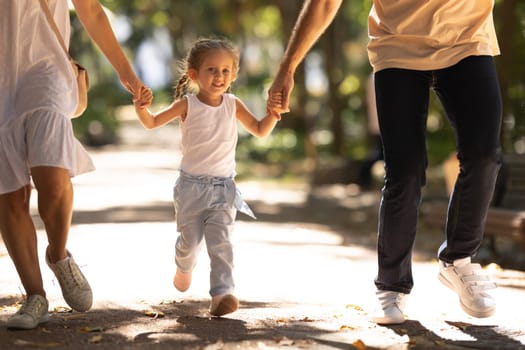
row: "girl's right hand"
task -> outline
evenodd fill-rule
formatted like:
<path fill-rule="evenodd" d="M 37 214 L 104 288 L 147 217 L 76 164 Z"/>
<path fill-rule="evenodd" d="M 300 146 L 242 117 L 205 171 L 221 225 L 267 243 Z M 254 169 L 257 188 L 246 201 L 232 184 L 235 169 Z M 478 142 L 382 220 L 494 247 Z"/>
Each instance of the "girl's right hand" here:
<path fill-rule="evenodd" d="M 281 118 L 280 112 L 278 112 L 281 108 L 283 104 L 283 97 L 282 92 L 269 92 L 268 96 L 267 105 L 267 114 L 271 115 L 278 120 L 282 119 Z"/>
<path fill-rule="evenodd" d="M 287 73 L 278 73 L 268 92 L 267 108 L 273 112 L 281 114 L 283 113 L 287 113 L 291 110 L 289 108 L 290 96 L 294 87 L 293 71 L 287 71 Z"/>

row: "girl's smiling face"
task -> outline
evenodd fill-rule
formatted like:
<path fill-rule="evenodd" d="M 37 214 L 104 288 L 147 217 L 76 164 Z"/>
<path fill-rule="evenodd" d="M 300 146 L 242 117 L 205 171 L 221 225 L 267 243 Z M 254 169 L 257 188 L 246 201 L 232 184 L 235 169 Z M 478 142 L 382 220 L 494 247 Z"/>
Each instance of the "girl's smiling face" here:
<path fill-rule="evenodd" d="M 230 52 L 224 49 L 212 49 L 205 54 L 198 69 L 191 69 L 188 73 L 190 78 L 198 85 L 199 89 L 198 97 L 204 102 L 211 105 L 217 105 L 221 103 L 222 99 L 222 94 L 226 92 L 236 77 L 236 72 L 235 61 Z"/>

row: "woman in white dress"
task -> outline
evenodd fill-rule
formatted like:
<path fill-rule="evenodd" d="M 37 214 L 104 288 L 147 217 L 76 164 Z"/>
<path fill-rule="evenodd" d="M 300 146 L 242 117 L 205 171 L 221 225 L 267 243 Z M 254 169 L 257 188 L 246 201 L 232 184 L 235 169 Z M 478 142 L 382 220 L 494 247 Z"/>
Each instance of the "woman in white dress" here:
<path fill-rule="evenodd" d="M 48 304 L 43 284 L 37 251 L 37 240 L 35 228 L 29 210 L 29 201 L 32 179 L 38 194 L 38 209 L 47 233 L 48 243 L 45 260 L 59 281 L 65 301 L 76 311 L 86 311 L 92 306 L 92 293 L 89 284 L 76 264 L 66 246 L 72 215 L 73 191 L 71 177 L 94 170 L 90 157 L 74 136 L 70 116 L 76 108 L 77 94 L 76 82 L 70 63 L 49 23 L 41 4 L 36 0 L 3 0 L 0 19 L 0 110 L 0 229 L 4 242 L 16 268 L 26 293 L 26 299 L 19 311 L 8 319 L 7 328 L 31 329 L 48 320 Z M 136 75 L 119 45 L 111 28 L 108 18 L 97 0 L 72 0 L 77 15 L 90 36 L 115 69 L 123 86 L 138 99 L 143 84 Z M 70 31 L 68 0 L 47 0 L 47 4 L 62 36 L 68 44 Z"/>

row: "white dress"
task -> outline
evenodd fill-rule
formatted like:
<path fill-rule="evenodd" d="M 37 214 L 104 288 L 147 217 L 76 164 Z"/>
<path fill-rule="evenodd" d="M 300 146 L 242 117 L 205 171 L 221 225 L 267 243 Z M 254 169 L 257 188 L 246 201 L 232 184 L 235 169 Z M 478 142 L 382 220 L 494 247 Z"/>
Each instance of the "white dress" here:
<path fill-rule="evenodd" d="M 93 170 L 93 165 L 89 156 L 73 134 L 71 122 L 68 116 L 76 109 L 77 89 L 72 68 L 47 20 L 38 0 L 1 0 L 0 23 L 0 86 L 2 91 L 0 98 L 0 194 L 12 192 L 30 183 L 29 168 L 36 166 L 54 166 L 68 169 L 71 176 Z M 70 26 L 68 0 L 47 0 L 52 14 L 66 43 L 69 43 Z"/>

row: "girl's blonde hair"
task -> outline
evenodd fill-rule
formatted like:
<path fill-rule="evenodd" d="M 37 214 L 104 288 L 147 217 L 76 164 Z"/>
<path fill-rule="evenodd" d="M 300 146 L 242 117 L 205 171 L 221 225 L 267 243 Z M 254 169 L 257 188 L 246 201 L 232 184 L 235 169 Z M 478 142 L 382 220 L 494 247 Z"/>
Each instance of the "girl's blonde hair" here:
<path fill-rule="evenodd" d="M 236 74 L 239 66 L 240 56 L 239 50 L 237 48 L 232 42 L 227 39 L 215 37 L 213 38 L 202 38 L 196 41 L 192 48 L 190 49 L 185 58 L 181 63 L 182 73 L 175 87 L 175 98 L 178 99 L 190 91 L 192 91 L 191 86 L 191 81 L 188 75 L 188 70 L 193 69 L 198 70 L 202 63 L 204 57 L 210 50 L 223 49 L 227 51 L 231 54 L 233 61 L 233 69 Z M 229 93 L 231 87 L 228 90 Z"/>

